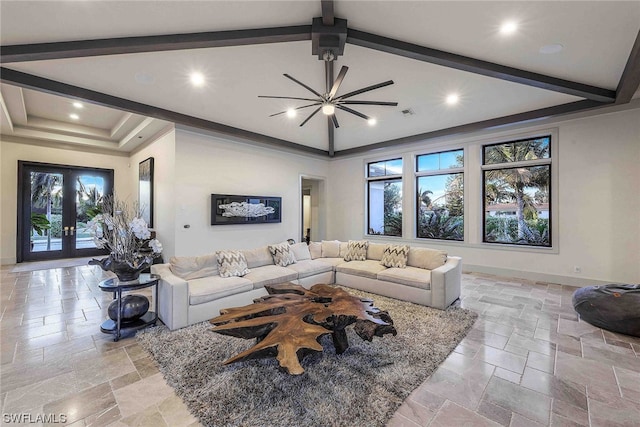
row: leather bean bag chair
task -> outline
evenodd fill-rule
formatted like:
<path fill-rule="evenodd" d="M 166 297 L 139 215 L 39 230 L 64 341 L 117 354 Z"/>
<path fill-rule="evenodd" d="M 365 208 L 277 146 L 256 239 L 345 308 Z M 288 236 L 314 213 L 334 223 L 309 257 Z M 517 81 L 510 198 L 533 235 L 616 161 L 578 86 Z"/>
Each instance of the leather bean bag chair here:
<path fill-rule="evenodd" d="M 633 336 L 640 337 L 640 285 L 616 284 L 584 287 L 575 291 L 572 299 L 573 307 L 583 320 L 595 326 L 611 331 Z"/>

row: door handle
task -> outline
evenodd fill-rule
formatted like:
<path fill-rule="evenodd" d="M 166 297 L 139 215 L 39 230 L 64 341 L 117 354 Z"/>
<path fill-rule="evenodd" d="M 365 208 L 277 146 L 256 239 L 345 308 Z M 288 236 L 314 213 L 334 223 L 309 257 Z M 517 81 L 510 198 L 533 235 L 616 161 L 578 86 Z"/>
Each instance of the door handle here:
<path fill-rule="evenodd" d="M 70 229 L 70 235 L 73 236 L 74 236 L 74 233 L 75 227 L 71 226 Z"/>
<path fill-rule="evenodd" d="M 64 232 L 64 235 L 67 236 L 69 235 L 69 227 L 65 227 L 63 228 Z"/>

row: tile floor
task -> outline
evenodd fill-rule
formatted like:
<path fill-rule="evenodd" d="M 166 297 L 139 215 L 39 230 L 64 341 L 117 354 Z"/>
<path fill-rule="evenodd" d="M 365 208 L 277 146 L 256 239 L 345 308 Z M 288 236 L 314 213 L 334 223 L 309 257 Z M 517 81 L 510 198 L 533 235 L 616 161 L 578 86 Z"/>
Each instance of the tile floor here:
<path fill-rule="evenodd" d="M 604 331 L 579 320 L 571 308 L 572 287 L 478 274 L 464 274 L 461 305 L 479 313 L 480 317 L 468 335 L 432 376 L 413 392 L 389 422 L 389 426 L 640 426 L 640 339 Z M 131 337 L 115 343 L 110 336 L 99 331 L 111 296 L 97 289 L 97 283 L 107 276 L 96 266 L 66 267 L 35 271 L 12 272 L 14 267 L 5 265 L 1 270 L 0 293 L 0 400 L 2 407 L 2 424 L 16 424 L 18 417 L 31 426 L 50 425 L 40 422 L 42 416 L 58 416 L 48 421 L 62 421 L 71 426 L 200 426 L 164 380 L 151 360 Z"/>

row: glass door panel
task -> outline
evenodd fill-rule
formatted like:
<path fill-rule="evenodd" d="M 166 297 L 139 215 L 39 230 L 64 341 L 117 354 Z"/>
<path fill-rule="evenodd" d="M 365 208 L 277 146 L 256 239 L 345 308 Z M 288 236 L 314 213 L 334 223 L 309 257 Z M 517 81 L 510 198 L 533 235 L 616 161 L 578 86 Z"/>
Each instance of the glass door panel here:
<path fill-rule="evenodd" d="M 88 173 L 76 175 L 76 217 L 74 230 L 72 230 L 74 237 L 74 244 L 76 249 L 95 249 L 96 246 L 92 237 L 86 228 L 87 223 L 96 215 L 100 213 L 106 185 L 105 177 L 95 174 Z"/>
<path fill-rule="evenodd" d="M 43 252 L 62 251 L 62 207 L 64 178 L 61 173 L 52 173 L 44 171 L 30 171 L 29 176 L 30 189 L 29 218 L 29 252 Z"/>

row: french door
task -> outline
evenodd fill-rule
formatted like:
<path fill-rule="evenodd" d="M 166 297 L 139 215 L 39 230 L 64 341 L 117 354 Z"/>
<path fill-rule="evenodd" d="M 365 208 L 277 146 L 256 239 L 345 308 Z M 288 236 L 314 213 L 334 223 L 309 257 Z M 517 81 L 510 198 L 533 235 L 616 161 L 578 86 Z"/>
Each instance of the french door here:
<path fill-rule="evenodd" d="M 113 193 L 113 170 L 89 168 L 19 161 L 18 166 L 18 195 L 17 262 L 91 256 L 106 254 L 105 250 L 97 248 L 92 238 L 85 228 L 88 221 L 100 211 L 103 197 Z"/>

